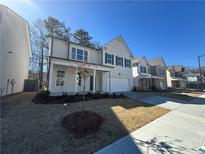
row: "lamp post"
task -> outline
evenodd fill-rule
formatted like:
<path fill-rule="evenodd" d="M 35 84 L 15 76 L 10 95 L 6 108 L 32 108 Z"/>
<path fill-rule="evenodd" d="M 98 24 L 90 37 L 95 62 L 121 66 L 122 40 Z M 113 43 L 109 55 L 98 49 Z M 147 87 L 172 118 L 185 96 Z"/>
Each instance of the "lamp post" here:
<path fill-rule="evenodd" d="M 200 76 L 200 80 L 201 90 L 203 90 L 202 83 L 202 74 L 201 65 L 200 58 L 204 56 L 205 56 L 205 54 L 201 54 L 203 55 L 198 56 L 198 60 L 199 68 Z"/>

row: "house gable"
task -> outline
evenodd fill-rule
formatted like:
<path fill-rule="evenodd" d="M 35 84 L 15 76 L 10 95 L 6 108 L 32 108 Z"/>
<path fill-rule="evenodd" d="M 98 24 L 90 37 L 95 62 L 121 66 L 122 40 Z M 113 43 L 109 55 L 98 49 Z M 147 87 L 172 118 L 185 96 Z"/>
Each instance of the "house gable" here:
<path fill-rule="evenodd" d="M 112 54 L 118 55 L 119 56 L 123 56 L 129 58 L 133 57 L 133 55 L 131 51 L 127 45 L 125 41 L 122 37 L 123 36 L 118 35 L 120 36 L 115 37 L 114 39 L 107 43 L 103 46 L 103 50 Z"/>

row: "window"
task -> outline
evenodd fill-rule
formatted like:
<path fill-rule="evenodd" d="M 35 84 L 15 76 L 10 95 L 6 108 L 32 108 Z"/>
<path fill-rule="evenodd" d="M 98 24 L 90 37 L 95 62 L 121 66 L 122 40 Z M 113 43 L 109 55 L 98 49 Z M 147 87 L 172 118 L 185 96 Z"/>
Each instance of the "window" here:
<path fill-rule="evenodd" d="M 72 48 L 72 52 L 71 57 L 72 59 L 76 59 L 76 48 Z"/>
<path fill-rule="evenodd" d="M 64 85 L 65 71 L 57 71 L 57 77 L 56 82 L 56 86 L 63 86 Z"/>
<path fill-rule="evenodd" d="M 81 60 L 88 61 L 88 51 L 83 50 L 74 48 L 72 48 L 72 51 L 71 58 L 75 60 L 78 59 L 76 60 Z M 77 49 L 77 54 L 76 52 Z"/>
<path fill-rule="evenodd" d="M 164 75 L 165 73 L 164 69 L 161 69 L 160 67 L 159 71 L 160 75 Z"/>
<path fill-rule="evenodd" d="M 78 73 L 77 82 L 78 86 L 81 86 L 81 75 L 82 74 Z"/>
<path fill-rule="evenodd" d="M 123 58 L 121 57 L 116 56 L 116 65 L 123 66 Z"/>
<path fill-rule="evenodd" d="M 125 67 L 127 67 L 131 68 L 131 60 L 125 58 Z"/>
<path fill-rule="evenodd" d="M 83 60 L 83 50 L 79 49 L 77 49 L 77 60 Z"/>
<path fill-rule="evenodd" d="M 84 51 L 84 61 L 88 61 L 88 52 L 86 51 Z"/>
<path fill-rule="evenodd" d="M 114 62 L 114 55 L 106 53 L 105 54 L 105 63 L 110 64 L 112 64 L 113 66 Z"/>
<path fill-rule="evenodd" d="M 142 66 L 140 66 L 140 72 L 143 73 L 147 73 L 147 71 L 146 67 Z"/>

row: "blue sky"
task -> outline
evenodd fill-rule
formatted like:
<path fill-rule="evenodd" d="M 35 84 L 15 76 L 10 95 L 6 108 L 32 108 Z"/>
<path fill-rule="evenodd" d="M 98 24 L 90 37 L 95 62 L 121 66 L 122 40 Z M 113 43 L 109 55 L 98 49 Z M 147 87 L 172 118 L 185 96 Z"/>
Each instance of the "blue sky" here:
<path fill-rule="evenodd" d="M 179 2 L 175 1 L 170 2 L 156 1 L 131 1 L 93 2 L 85 2 L 57 1 L 53 0 L 51 1 L 39 0 L 35 1 L 27 0 L 0 0 L 0 3 L 4 4 L 8 6 L 31 23 L 38 18 L 45 18 L 49 16 L 53 16 L 65 22 L 68 27 L 70 27 L 72 32 L 79 28 L 82 28 L 88 31 L 93 38 L 103 44 L 104 44 L 113 38 L 117 35 L 121 34 L 124 38 L 135 56 L 145 56 L 148 58 L 152 58 L 160 56 L 163 56 L 167 64 L 181 64 L 194 67 L 198 66 L 197 60 L 197 56 L 205 53 L 205 2 L 193 2 L 189 1 L 187 2 L 183 1 Z M 202 59 L 202 65 L 205 65 L 205 55 Z"/>

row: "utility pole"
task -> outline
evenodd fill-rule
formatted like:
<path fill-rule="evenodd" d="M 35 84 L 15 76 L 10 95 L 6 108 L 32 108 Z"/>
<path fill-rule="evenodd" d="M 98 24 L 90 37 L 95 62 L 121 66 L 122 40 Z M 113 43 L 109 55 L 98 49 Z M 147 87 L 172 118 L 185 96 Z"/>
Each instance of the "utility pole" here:
<path fill-rule="evenodd" d="M 201 90 L 203 90 L 202 79 L 203 81 L 202 77 L 202 73 L 201 66 L 200 58 L 203 56 L 205 56 L 205 54 L 198 56 L 198 62 L 199 66 L 200 78 L 200 86 Z"/>

